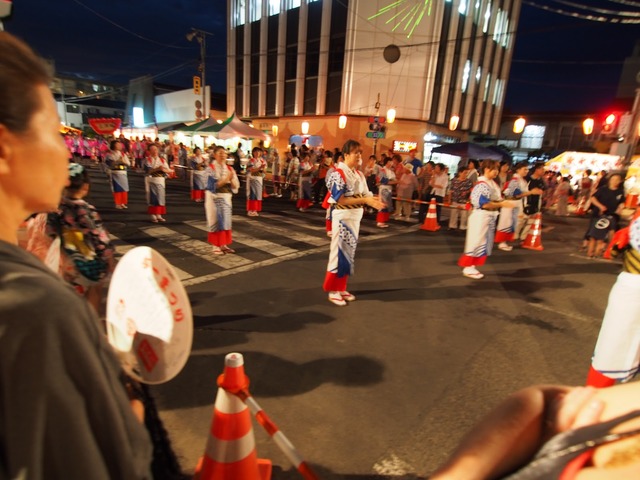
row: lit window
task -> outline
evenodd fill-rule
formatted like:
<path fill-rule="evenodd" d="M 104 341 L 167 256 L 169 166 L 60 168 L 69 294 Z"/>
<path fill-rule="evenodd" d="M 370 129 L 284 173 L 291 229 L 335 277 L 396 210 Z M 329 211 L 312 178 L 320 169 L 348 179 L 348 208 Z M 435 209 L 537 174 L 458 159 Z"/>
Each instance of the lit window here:
<path fill-rule="evenodd" d="M 96 84 L 92 84 L 92 90 L 95 92 L 99 92 L 100 90 L 100 86 Z"/>
<path fill-rule="evenodd" d="M 320 0 L 307 0 L 307 3 L 311 3 L 319 1 Z"/>
<path fill-rule="evenodd" d="M 520 143 L 520 147 L 528 149 L 538 149 L 542 148 L 546 127 L 539 125 L 527 125 L 524 130 L 521 137 Z"/>
<path fill-rule="evenodd" d="M 493 105 L 497 105 L 501 102 L 503 91 L 503 80 L 499 79 L 497 79 L 495 83 L 493 101 Z"/>
<path fill-rule="evenodd" d="M 295 8 L 300 7 L 301 3 L 301 0 L 287 0 L 287 9 L 291 9 Z"/>
<path fill-rule="evenodd" d="M 476 74 L 475 79 L 476 77 L 476 82 L 480 82 L 482 74 L 482 69 L 479 65 L 476 71 Z"/>
<path fill-rule="evenodd" d="M 268 15 L 270 16 L 275 15 L 280 13 L 280 0 L 269 0 L 268 9 Z"/>
<path fill-rule="evenodd" d="M 507 15 L 505 11 L 504 19 L 504 23 L 502 39 L 501 45 L 506 48 L 507 47 L 508 47 L 511 36 L 509 30 L 509 21 Z"/>
<path fill-rule="evenodd" d="M 235 17 L 236 18 L 232 19 L 236 26 L 240 26 L 245 24 L 246 20 L 245 16 L 246 8 L 246 0 L 237 0 L 236 5 L 235 13 Z"/>
<path fill-rule="evenodd" d="M 458 12 L 462 15 L 466 14 L 467 5 L 467 0 L 461 0 L 459 5 Z"/>
<path fill-rule="evenodd" d="M 482 10 L 482 0 L 476 0 L 475 5 L 474 16 L 474 20 L 473 20 L 475 24 L 479 24 L 481 12 Z"/>
<path fill-rule="evenodd" d="M 488 97 L 490 89 L 491 79 L 491 74 L 489 73 L 486 78 L 485 85 L 484 93 L 483 98 L 483 102 L 487 102 Z"/>
<path fill-rule="evenodd" d="M 250 7 L 250 21 L 253 22 L 259 20 L 262 16 L 262 0 L 251 0 Z"/>
<path fill-rule="evenodd" d="M 484 19 L 483 32 L 483 33 L 487 33 L 491 16 L 491 2 L 489 2 L 485 11 Z"/>
<path fill-rule="evenodd" d="M 466 92 L 468 85 L 471 69 L 471 61 L 467 60 L 464 67 L 462 79 L 462 84 L 461 88 L 462 92 Z"/>

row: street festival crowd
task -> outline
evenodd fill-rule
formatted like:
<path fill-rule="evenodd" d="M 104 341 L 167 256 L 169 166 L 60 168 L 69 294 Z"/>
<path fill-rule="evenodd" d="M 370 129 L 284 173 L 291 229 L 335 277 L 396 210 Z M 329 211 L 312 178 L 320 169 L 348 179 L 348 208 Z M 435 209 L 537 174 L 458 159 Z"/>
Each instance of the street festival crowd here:
<path fill-rule="evenodd" d="M 365 214 L 375 216 L 376 227 L 386 229 L 390 218 L 425 221 L 428 203 L 435 199 L 437 222 L 441 221 L 443 208 L 452 208 L 447 228 L 466 231 L 465 248 L 458 262 L 464 276 L 476 280 L 495 242 L 506 253 L 528 236 L 532 217 L 546 209 L 567 216 L 571 196 L 576 198 L 576 211 L 590 211 L 591 218 L 581 246 L 589 258 L 615 254 L 623 260 L 623 270 L 611 292 L 586 387 L 536 386 L 514 393 L 473 428 L 445 464 L 431 478 L 439 479 L 524 478 L 640 478 L 640 383 L 629 382 L 638 371 L 640 314 L 640 220 L 621 229 L 620 216 L 625 200 L 620 172 L 585 173 L 577 182 L 536 165 L 471 159 L 459 165 L 453 179 L 444 164 L 420 161 L 414 151 L 406 157 L 389 152 L 363 159 L 361 145 L 353 139 L 333 151 L 293 145 L 283 156 L 257 145 L 248 155 L 219 146 L 188 152 L 186 146 L 147 140 L 97 140 L 91 153 L 86 153 L 84 141 L 67 137 L 67 149 L 58 134 L 58 118 L 48 85 L 48 70 L 24 43 L 0 31 L 0 382 L 3 394 L 0 409 L 0 478 L 179 478 L 180 471 L 147 389 L 126 377 L 105 338 L 99 316 L 101 290 L 114 266 L 113 249 L 99 214 L 85 199 L 91 186 L 87 163 L 82 157 L 94 158 L 108 176 L 117 209 L 128 209 L 128 169 L 144 170 L 149 219 L 154 223 L 166 221 L 166 178 L 190 176 L 192 200 L 203 203 L 214 255 L 232 254 L 232 195 L 239 192 L 241 176 L 245 178 L 247 216 L 259 217 L 264 198 L 288 195 L 300 212 L 322 204 L 331 243 L 324 288 L 331 303 L 342 307 L 356 298 L 346 287 L 353 270 L 360 224 Z"/>

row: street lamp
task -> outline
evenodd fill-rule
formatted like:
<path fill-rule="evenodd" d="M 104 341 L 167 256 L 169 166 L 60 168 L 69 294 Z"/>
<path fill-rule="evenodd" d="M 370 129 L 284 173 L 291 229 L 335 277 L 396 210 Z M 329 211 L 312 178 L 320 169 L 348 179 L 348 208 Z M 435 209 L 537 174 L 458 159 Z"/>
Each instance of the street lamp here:
<path fill-rule="evenodd" d="M 396 112 L 395 108 L 390 108 L 387 110 L 387 114 L 386 119 L 387 123 L 393 123 L 395 120 L 396 116 Z"/>
<path fill-rule="evenodd" d="M 460 117 L 457 115 L 452 115 L 449 122 L 449 130 L 454 131 L 458 128 Z"/>
<path fill-rule="evenodd" d="M 198 29 L 192 28 L 192 31 L 186 34 L 186 39 L 191 42 L 196 39 L 200 45 L 200 50 L 201 62 L 199 66 L 199 70 L 201 74 L 201 79 L 203 114 L 203 119 L 208 118 L 206 102 L 206 90 L 205 75 L 206 65 L 205 61 L 206 57 L 206 36 L 207 32 Z"/>

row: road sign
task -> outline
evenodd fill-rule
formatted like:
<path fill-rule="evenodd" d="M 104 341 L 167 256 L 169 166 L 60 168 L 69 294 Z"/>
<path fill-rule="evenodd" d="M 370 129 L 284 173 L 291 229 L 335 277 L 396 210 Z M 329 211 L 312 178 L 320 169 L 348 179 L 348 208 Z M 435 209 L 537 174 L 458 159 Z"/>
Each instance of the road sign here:
<path fill-rule="evenodd" d="M 367 138 L 380 139 L 384 139 L 385 137 L 385 132 L 377 131 L 369 131 L 371 132 L 366 132 L 366 136 Z"/>
<path fill-rule="evenodd" d="M 368 119 L 369 123 L 378 123 L 380 124 L 385 123 L 386 120 L 385 117 L 381 116 L 370 116 Z"/>

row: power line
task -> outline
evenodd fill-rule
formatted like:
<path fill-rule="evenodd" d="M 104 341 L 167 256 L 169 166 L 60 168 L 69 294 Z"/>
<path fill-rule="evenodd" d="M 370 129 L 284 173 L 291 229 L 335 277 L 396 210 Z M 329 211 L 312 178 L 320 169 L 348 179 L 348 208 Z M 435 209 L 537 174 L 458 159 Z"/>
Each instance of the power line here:
<path fill-rule="evenodd" d="M 632 12 L 628 11 L 612 10 L 595 7 L 584 5 L 579 4 L 565 0 L 551 0 L 558 3 L 575 8 L 586 10 L 600 14 L 627 17 L 640 18 L 640 12 Z"/>
<path fill-rule="evenodd" d="M 132 31 L 103 15 L 91 8 L 86 5 L 79 0 L 72 0 L 77 4 L 81 6 L 100 18 L 114 26 L 136 37 L 146 41 L 152 43 L 168 48 L 183 49 L 188 49 L 191 47 L 184 47 L 175 45 L 171 45 L 160 42 L 143 36 L 137 33 Z"/>
<path fill-rule="evenodd" d="M 640 18 L 610 17 L 586 14 L 574 12 L 539 4 L 535 2 L 524 0 L 523 4 L 536 8 L 561 15 L 594 22 L 616 24 L 640 24 Z"/>

